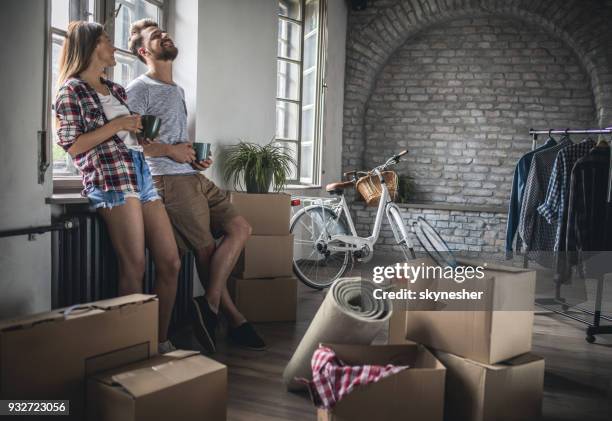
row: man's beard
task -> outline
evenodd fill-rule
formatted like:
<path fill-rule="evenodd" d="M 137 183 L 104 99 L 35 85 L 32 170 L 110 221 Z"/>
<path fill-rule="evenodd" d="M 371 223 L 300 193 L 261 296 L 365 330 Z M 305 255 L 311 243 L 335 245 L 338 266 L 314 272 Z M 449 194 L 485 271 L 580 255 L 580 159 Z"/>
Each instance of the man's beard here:
<path fill-rule="evenodd" d="M 178 49 L 174 46 L 170 47 L 164 47 L 159 53 L 155 53 L 153 57 L 157 60 L 164 61 L 172 61 L 177 58 L 178 53 Z"/>

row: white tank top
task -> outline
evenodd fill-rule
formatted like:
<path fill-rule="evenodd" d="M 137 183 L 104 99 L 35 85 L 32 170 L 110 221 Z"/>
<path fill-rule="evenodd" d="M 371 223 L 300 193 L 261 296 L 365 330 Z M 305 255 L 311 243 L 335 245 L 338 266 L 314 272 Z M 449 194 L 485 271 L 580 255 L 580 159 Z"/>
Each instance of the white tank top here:
<path fill-rule="evenodd" d="M 128 108 L 124 105 L 112 94 L 106 95 L 102 95 L 98 93 L 99 98 L 106 116 L 109 121 L 118 117 L 130 114 Z M 118 136 L 128 148 L 142 152 L 143 150 L 142 146 L 138 144 L 135 134 L 129 131 L 123 130 L 117 133 Z"/>

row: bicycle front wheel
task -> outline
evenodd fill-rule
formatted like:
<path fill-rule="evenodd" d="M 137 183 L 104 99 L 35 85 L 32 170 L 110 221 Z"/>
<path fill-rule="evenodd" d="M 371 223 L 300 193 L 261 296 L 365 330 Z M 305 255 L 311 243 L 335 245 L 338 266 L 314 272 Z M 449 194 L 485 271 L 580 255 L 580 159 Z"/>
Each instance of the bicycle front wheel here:
<path fill-rule="evenodd" d="M 408 233 L 406 229 L 399 210 L 394 205 L 390 205 L 387 209 L 387 216 L 396 241 L 402 252 L 406 261 L 409 261 L 415 259 L 416 255 L 408 236 Z"/>
<path fill-rule="evenodd" d="M 346 235 L 350 234 L 347 222 L 343 217 L 338 217 L 334 211 L 329 207 L 313 205 L 300 210 L 292 219 L 290 231 L 294 236 L 294 257 L 293 266 L 296 276 L 306 285 L 315 289 L 323 289 L 329 286 L 347 271 L 352 261 L 352 254 L 348 251 L 332 251 L 327 248 L 328 242 L 332 235 Z"/>

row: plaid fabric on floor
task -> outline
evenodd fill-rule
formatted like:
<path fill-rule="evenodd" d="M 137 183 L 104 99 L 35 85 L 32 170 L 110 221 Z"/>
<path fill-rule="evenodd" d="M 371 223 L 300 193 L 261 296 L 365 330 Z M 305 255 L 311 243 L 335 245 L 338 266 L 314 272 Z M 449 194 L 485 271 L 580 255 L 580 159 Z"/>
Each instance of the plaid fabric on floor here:
<path fill-rule="evenodd" d="M 348 366 L 338 358 L 333 350 L 327 347 L 321 346 L 313 353 L 311 363 L 313 380 L 298 379 L 308 385 L 313 401 L 317 407 L 329 409 L 357 387 L 373 383 L 408 368 L 408 366 L 395 366 L 391 364 L 384 366 L 376 365 Z"/>

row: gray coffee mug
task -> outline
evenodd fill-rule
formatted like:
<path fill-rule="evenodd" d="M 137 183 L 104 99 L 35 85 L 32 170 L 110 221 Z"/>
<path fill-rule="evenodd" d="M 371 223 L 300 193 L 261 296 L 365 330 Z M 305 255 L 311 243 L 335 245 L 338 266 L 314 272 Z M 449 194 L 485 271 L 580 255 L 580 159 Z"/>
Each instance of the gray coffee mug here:
<path fill-rule="evenodd" d="M 197 161 L 201 161 L 207 159 L 211 154 L 211 143 L 195 142 L 192 145 L 195 152 Z"/>

